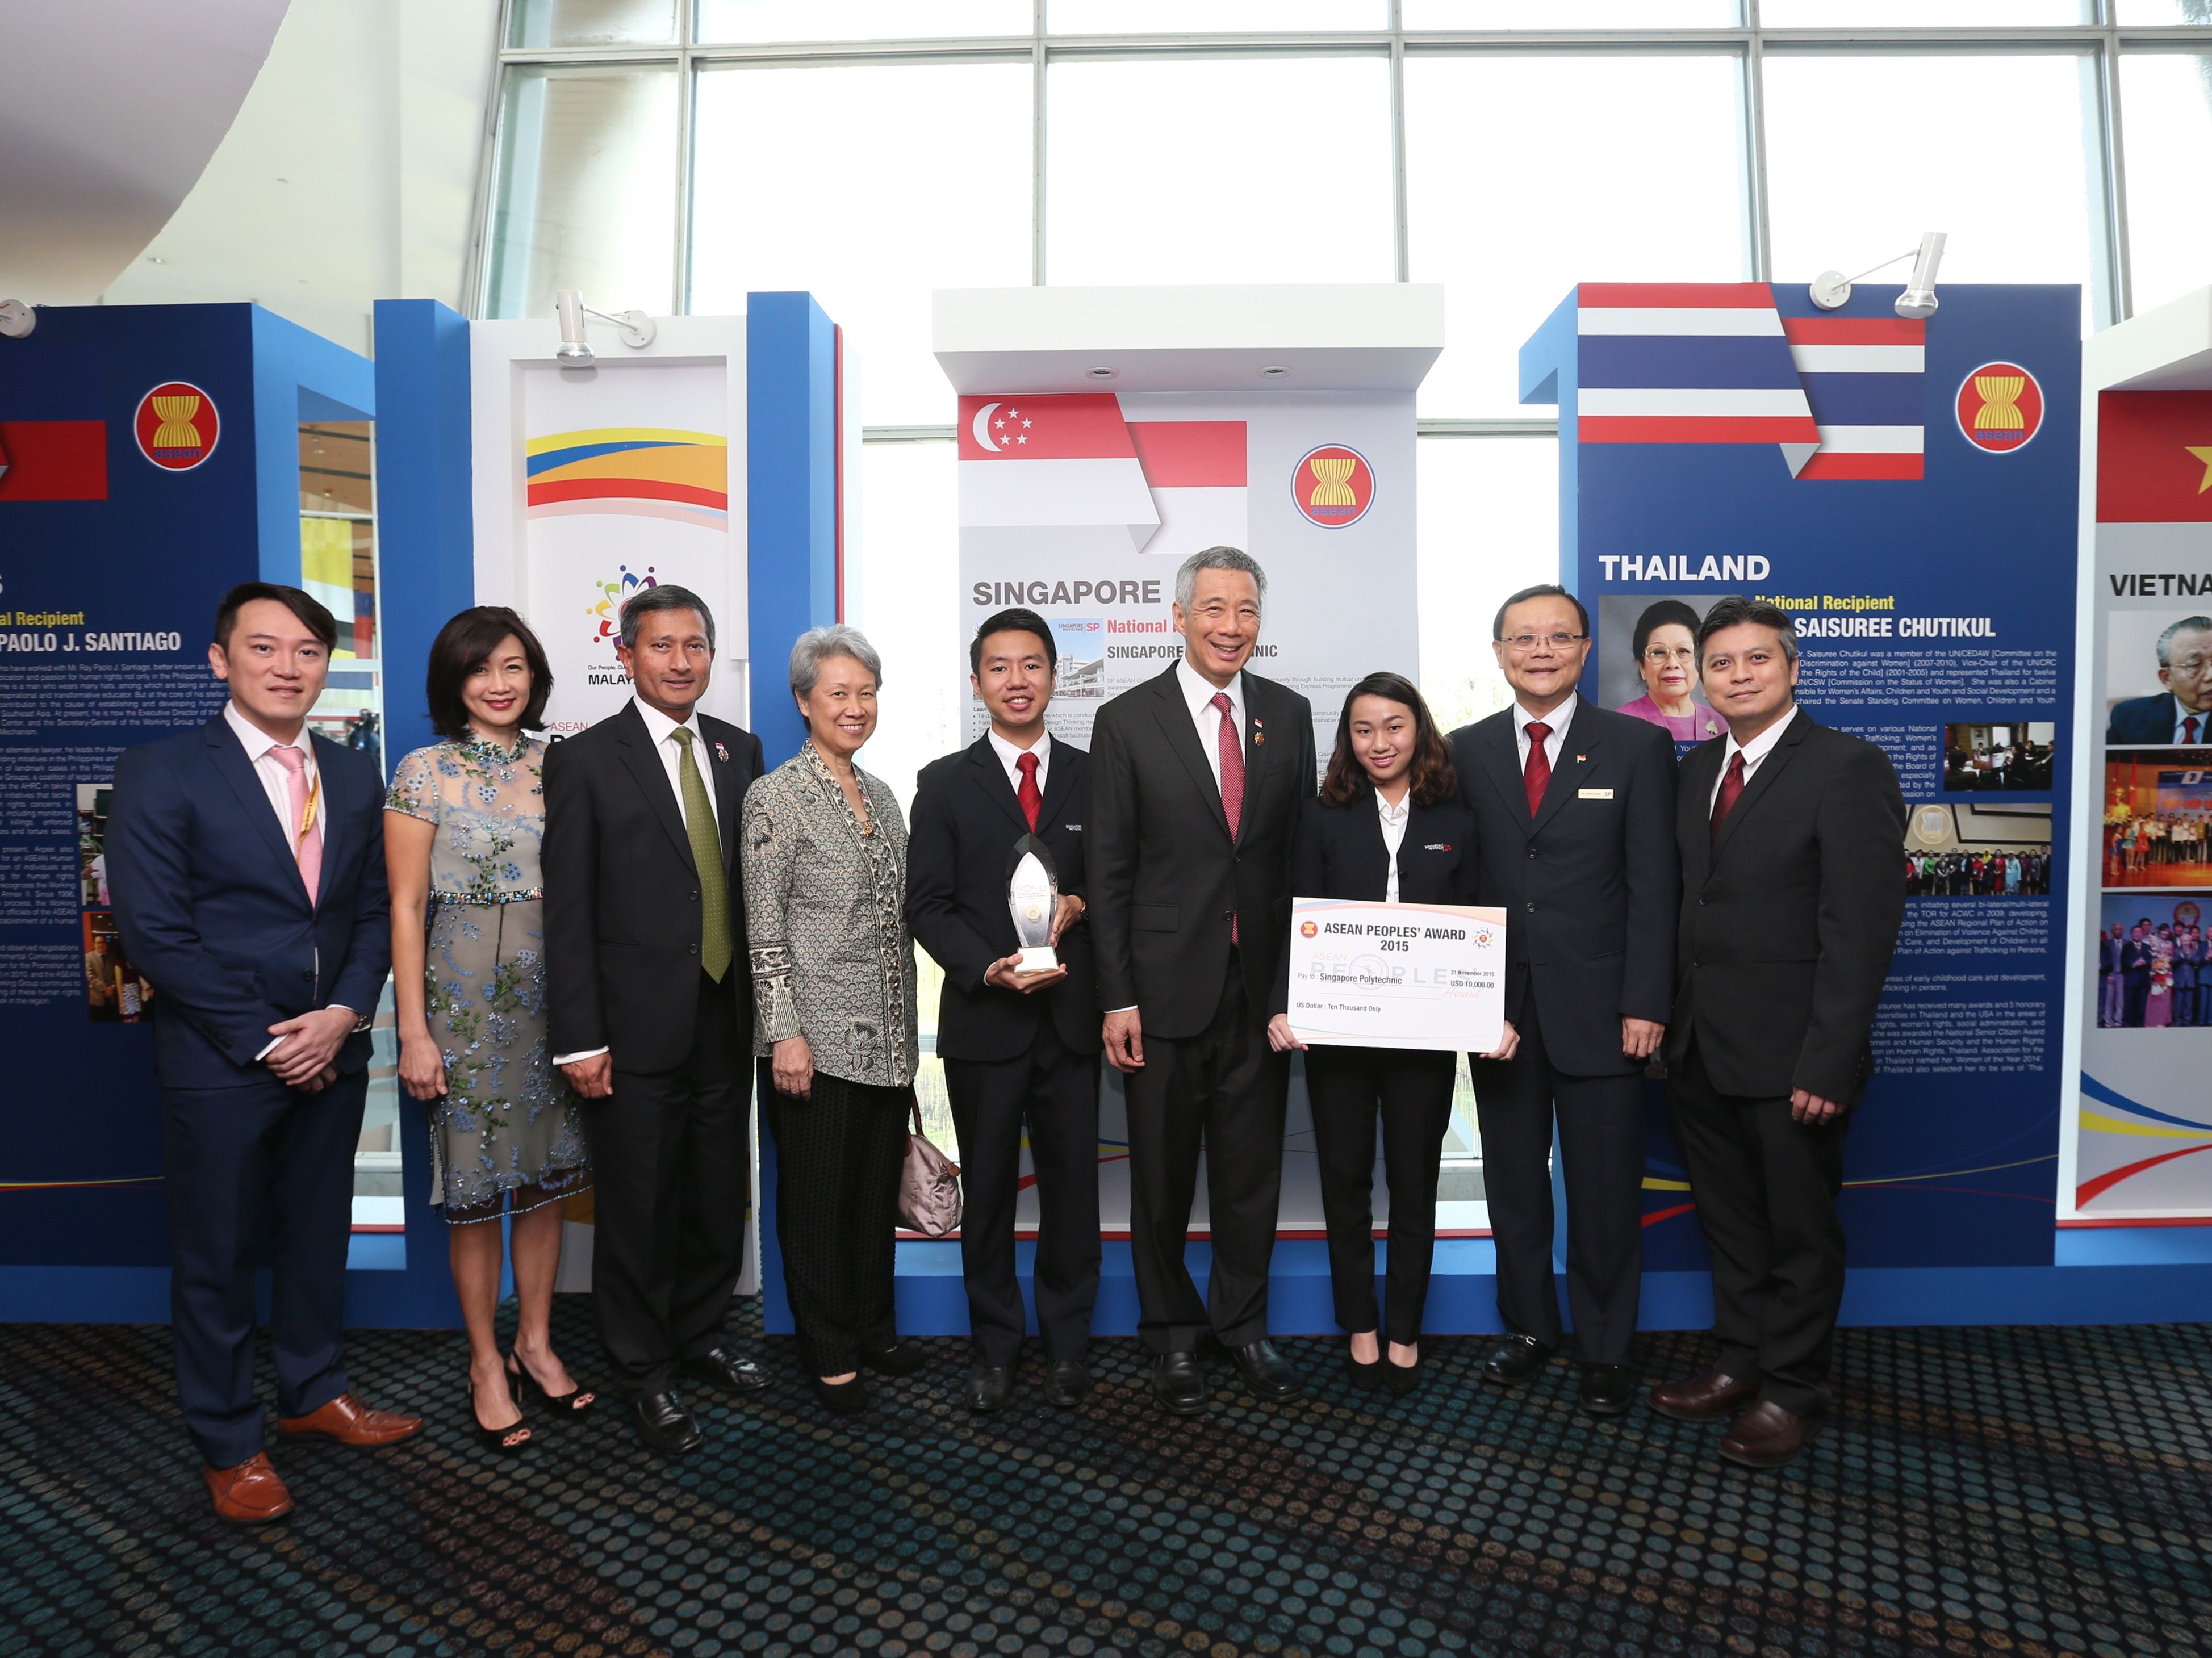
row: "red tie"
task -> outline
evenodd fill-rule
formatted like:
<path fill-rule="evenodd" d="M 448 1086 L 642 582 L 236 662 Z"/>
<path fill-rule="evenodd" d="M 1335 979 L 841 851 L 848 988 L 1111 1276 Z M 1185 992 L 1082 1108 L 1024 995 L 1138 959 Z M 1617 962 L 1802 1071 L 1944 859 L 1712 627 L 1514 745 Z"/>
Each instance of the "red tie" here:
<path fill-rule="evenodd" d="M 2186 744 L 2193 744 L 2197 740 L 2197 716 L 2191 715 L 2185 718 L 2183 724 L 2183 741 Z"/>
<path fill-rule="evenodd" d="M 1711 835 L 1716 841 L 1724 822 L 1743 790 L 1745 784 L 1743 756 L 1740 750 L 1733 758 L 1719 788 L 1714 803 L 1711 828 Z"/>
<path fill-rule="evenodd" d="M 1041 795 L 1036 781 L 1038 759 L 1033 752 L 1024 752 L 1018 756 L 1016 765 L 1021 778 L 1017 790 L 1018 802 L 1033 833 L 1038 827 L 1041 805 Z"/>
<path fill-rule="evenodd" d="M 1240 735 L 1233 716 L 1232 706 L 1226 694 L 1218 692 L 1209 701 L 1220 714 L 1218 732 L 1220 779 L 1223 804 L 1229 829 L 1233 841 L 1239 831 L 1244 783 L 1244 764 Z M 1238 926 L 1232 910 L 1232 944 L 1238 943 Z"/>
<path fill-rule="evenodd" d="M 1546 746 L 1552 728 L 1541 721 L 1530 721 L 1526 727 L 1530 746 L 1524 772 L 1524 784 L 1529 811 L 1533 819 L 1540 808 L 1551 775 L 1551 767 Z"/>

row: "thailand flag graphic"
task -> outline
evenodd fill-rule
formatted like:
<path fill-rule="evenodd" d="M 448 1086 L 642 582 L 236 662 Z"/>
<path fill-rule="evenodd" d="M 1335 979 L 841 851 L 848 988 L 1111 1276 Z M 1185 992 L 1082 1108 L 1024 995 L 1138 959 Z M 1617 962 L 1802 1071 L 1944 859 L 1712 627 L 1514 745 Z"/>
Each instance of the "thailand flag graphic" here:
<path fill-rule="evenodd" d="M 1887 319 L 1781 318 L 1769 284 L 1583 284 L 1577 290 L 1582 380 L 1577 396 L 1578 440 L 1584 443 L 1775 443 L 1793 476 L 1803 479 L 1917 479 L 1922 476 L 1924 322 Z"/>
<path fill-rule="evenodd" d="M 1001 541 L 1009 550 L 1034 550 L 1033 531 L 1051 529 L 1054 546 L 1077 551 L 1093 541 L 1101 550 L 1188 551 L 1219 542 L 1242 545 L 1246 528 L 1246 428 L 1243 421 L 1128 421 L 1114 394 L 1079 393 L 992 398 L 969 396 L 960 399 L 958 428 L 960 525 L 982 545 Z"/>

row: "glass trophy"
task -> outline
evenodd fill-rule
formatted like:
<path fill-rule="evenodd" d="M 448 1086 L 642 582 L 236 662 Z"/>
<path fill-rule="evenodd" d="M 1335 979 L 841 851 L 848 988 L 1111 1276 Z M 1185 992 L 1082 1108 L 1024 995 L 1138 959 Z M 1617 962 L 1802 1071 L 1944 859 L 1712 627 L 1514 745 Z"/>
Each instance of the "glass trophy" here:
<path fill-rule="evenodd" d="M 1020 948 L 1017 973 L 1028 974 L 1051 972 L 1060 965 L 1050 942 L 1058 896 L 1056 871 L 1048 848 L 1034 833 L 1023 836 L 1012 847 L 1009 869 L 1009 905 Z"/>

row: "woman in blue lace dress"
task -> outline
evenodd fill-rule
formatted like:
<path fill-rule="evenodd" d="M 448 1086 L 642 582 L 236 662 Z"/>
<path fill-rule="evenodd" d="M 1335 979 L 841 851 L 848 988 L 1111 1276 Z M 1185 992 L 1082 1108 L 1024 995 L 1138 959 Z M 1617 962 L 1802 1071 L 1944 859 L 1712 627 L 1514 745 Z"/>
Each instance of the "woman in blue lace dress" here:
<path fill-rule="evenodd" d="M 386 810 L 386 847 L 392 900 L 393 963 L 403 1086 L 428 1107 L 433 1164 L 432 1200 L 449 1224 L 451 1263 L 471 1347 L 470 1390 L 477 1433 L 488 1448 L 513 1454 L 531 1438 L 517 1394 L 537 1393 L 563 1421 L 591 1405 L 550 1345 L 550 1310 L 561 1249 L 562 1197 L 587 1189 L 592 1180 L 577 1100 L 547 1053 L 539 849 L 545 816 L 540 774 L 545 744 L 526 732 L 539 720 L 553 683 L 541 644 L 512 609 L 486 605 L 462 612 L 446 623 L 431 648 L 427 694 L 434 726 L 447 741 L 409 754 L 396 768 Z M 494 1328 L 502 1261 L 501 1218 L 510 1218 L 514 1275 L 520 1309 L 515 1350 L 502 1357 Z"/>

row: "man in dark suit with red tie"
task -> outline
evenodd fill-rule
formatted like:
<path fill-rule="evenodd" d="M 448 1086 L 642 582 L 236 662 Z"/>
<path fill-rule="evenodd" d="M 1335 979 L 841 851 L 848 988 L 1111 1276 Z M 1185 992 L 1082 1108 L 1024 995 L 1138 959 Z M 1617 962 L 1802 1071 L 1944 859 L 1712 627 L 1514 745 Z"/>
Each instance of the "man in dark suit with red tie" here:
<path fill-rule="evenodd" d="M 1516 703 L 1452 736 L 1462 800 L 1474 811 L 1479 855 L 1475 902 L 1507 911 L 1506 1016 L 1521 1035 L 1511 1060 L 1471 1057 L 1497 1264 L 1498 1307 L 1508 1330 L 1484 1365 L 1488 1380 L 1512 1384 L 1534 1372 L 1564 1341 L 1554 1278 L 1552 1150 L 1556 1126 L 1568 1212 L 1567 1284 L 1584 1410 L 1601 1416 L 1625 1412 L 1635 1394 L 1631 1355 L 1639 1304 L 1644 1143 L 1643 1069 L 1662 1039 L 1669 1006 L 1678 880 L 1674 847 L 1674 761 L 1666 729 L 1589 703 L 1576 690 L 1589 650 L 1587 614 L 1577 599 L 1550 584 L 1514 593 L 1494 619 L 1494 650 Z"/>
<path fill-rule="evenodd" d="M 975 1360 L 964 1401 L 979 1414 L 1000 1410 L 1009 1396 L 1027 1322 L 1016 1272 L 1015 1212 L 1025 1128 L 1039 1204 L 1033 1292 L 1048 1363 L 1043 1394 L 1054 1406 L 1072 1409 L 1090 1387 L 1085 1356 L 1101 1264 L 1097 1164 L 1100 1031 L 1085 909 L 1085 751 L 1048 734 L 1045 717 L 1054 684 L 1056 647 L 1049 625 L 1031 610 L 1012 609 L 988 618 L 970 644 L 971 682 L 990 715 L 990 730 L 969 748 L 932 762 L 918 777 L 908 851 L 908 914 L 914 935 L 945 970 L 936 1039 L 958 1138 L 965 1205 L 960 1240 Z M 1052 943 L 1060 965 L 1042 972 L 1022 973 L 1008 886 L 1016 843 L 1034 835 L 1050 853 L 1060 895 Z"/>
<path fill-rule="evenodd" d="M 1695 749 L 1682 764 L 1677 824 L 1682 882 L 1676 998 L 1666 1047 L 1670 1109 L 1711 1258 L 1719 1363 L 1705 1376 L 1653 1388 L 1654 1408 L 1680 1420 L 1734 1419 L 1719 1455 L 1747 1467 L 1777 1467 L 1795 1459 L 1829 1396 L 1826 1371 L 1844 1282 L 1844 1236 L 1835 1212 L 1846 1127 L 1873 1068 L 1870 1034 L 1905 906 L 1900 869 L 1906 811 L 1894 768 L 1880 747 L 1817 724 L 1794 704 L 1798 651 L 1789 615 L 1765 602 L 1729 597 L 1712 606 L 1696 640 L 1707 700 L 1729 724 L 1730 734 Z"/>
<path fill-rule="evenodd" d="M 1218 546 L 1194 554 L 1178 569 L 1172 617 L 1185 642 L 1182 662 L 1104 705 L 1093 725 L 1086 852 L 1093 941 L 1107 1060 L 1127 1077 L 1132 1248 L 1140 1306 L 1139 1332 L 1153 1355 L 1153 1392 L 1170 1412 L 1195 1414 L 1207 1400 L 1197 1350 L 1208 1328 L 1229 1351 L 1247 1387 L 1266 1400 L 1297 1397 L 1304 1382 L 1267 1339 L 1267 1288 L 1279 1199 L 1289 1056 L 1273 1051 L 1265 1032 L 1279 956 L 1288 939 L 1291 853 L 1302 805 L 1316 786 L 1311 707 L 1304 696 L 1246 670 L 1260 634 L 1265 573 L 1241 550 Z M 1212 1267 L 1206 1297 L 1200 1299 L 1183 1254 L 1201 1147 L 1207 1168 Z"/>

